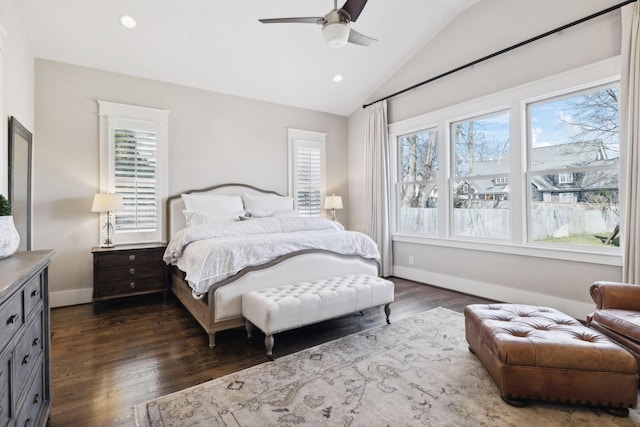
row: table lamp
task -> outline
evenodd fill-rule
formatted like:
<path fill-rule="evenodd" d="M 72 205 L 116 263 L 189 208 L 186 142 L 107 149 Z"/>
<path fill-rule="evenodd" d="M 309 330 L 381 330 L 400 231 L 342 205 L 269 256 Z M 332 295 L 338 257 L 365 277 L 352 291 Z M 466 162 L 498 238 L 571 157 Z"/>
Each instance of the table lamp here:
<path fill-rule="evenodd" d="M 93 212 L 106 213 L 107 217 L 106 222 L 102 229 L 105 237 L 105 240 L 101 246 L 106 248 L 115 246 L 112 239 L 114 228 L 111 222 L 111 213 L 115 211 L 122 210 L 124 206 L 122 195 L 111 193 L 97 193 L 94 197 L 91 211 Z"/>

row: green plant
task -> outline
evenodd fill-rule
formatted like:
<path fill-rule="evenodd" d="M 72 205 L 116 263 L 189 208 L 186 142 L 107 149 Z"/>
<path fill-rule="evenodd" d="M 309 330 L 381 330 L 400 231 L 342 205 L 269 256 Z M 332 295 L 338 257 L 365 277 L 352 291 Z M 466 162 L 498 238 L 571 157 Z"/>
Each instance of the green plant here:
<path fill-rule="evenodd" d="M 12 215 L 11 206 L 5 196 L 0 194 L 0 216 L 8 216 Z"/>

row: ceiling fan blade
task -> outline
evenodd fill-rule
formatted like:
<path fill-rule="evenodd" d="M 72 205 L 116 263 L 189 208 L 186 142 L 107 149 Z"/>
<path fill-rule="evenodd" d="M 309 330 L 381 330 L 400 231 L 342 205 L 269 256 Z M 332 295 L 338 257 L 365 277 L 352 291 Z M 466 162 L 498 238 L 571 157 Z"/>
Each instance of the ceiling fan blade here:
<path fill-rule="evenodd" d="M 368 0 L 347 0 L 342 8 L 346 12 L 349 14 L 351 22 L 355 22 L 364 8 Z"/>
<path fill-rule="evenodd" d="M 301 23 L 320 24 L 320 25 L 324 23 L 324 17 L 298 17 L 296 18 L 283 18 L 261 19 L 258 20 L 262 23 Z"/>
<path fill-rule="evenodd" d="M 379 40 L 364 35 L 352 29 L 351 29 L 349 33 L 348 42 L 351 43 L 363 46 L 369 46 Z"/>

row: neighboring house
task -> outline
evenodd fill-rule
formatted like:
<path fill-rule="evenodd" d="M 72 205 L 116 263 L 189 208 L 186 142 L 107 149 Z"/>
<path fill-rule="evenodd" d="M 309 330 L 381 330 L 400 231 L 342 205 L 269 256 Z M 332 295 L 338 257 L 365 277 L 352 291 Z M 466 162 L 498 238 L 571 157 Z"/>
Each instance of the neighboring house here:
<path fill-rule="evenodd" d="M 557 145 L 534 148 L 533 156 L 539 169 L 554 170 L 572 168 L 566 172 L 532 176 L 531 181 L 532 200 L 557 203 L 583 203 L 606 200 L 616 204 L 619 199 L 619 173 L 610 169 L 603 170 L 575 171 L 576 168 L 613 165 L 619 163 L 619 158 L 609 159 L 603 141 L 582 141 Z M 456 193 L 461 199 L 506 201 L 510 190 L 508 177 L 498 177 L 484 180 L 464 181 L 456 188 Z M 483 175 L 483 171 L 490 171 L 494 174 L 498 173 L 510 163 L 510 158 L 507 154 L 503 159 L 480 162 L 474 164 L 474 174 Z M 503 170 L 508 173 L 507 166 Z"/>

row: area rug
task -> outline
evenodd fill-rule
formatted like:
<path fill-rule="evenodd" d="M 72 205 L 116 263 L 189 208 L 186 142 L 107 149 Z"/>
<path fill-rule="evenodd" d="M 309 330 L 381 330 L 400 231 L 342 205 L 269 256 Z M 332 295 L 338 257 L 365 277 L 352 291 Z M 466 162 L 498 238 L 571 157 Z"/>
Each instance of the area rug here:
<path fill-rule="evenodd" d="M 139 427 L 218 426 L 434 426 L 631 426 L 640 424 L 640 411 L 632 409 L 628 418 L 617 418 L 597 408 L 574 405 L 531 403 L 523 408 L 512 407 L 501 400 L 498 389 L 476 357 L 470 353 L 465 339 L 463 315 L 443 308 L 438 308 L 386 325 L 358 333 L 293 354 L 135 406 L 136 422 Z"/>

